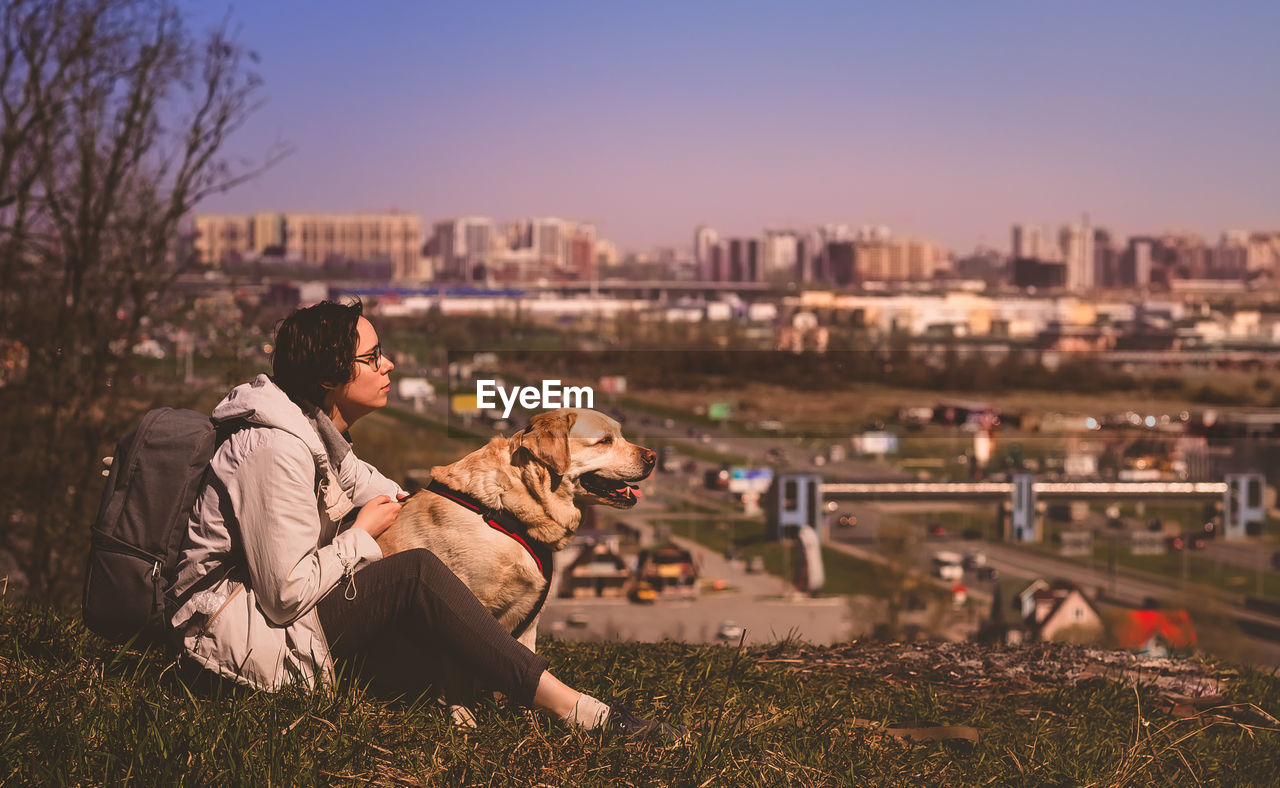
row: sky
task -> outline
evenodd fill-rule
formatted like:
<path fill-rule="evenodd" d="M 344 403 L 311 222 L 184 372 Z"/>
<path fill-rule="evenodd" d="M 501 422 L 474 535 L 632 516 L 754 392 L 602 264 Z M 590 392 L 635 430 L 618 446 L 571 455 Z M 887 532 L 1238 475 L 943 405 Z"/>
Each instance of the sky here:
<path fill-rule="evenodd" d="M 275 144 L 287 143 L 294 153 L 255 180 L 204 202 L 199 210 L 411 211 L 427 222 L 471 213 L 509 219 L 550 215 L 596 222 L 600 236 L 636 252 L 658 245 L 690 246 L 694 227 L 704 222 L 731 236 L 829 223 L 886 225 L 896 235 L 929 238 L 962 253 L 982 244 L 1008 249 L 1011 223 L 1026 222 L 1050 228 L 1082 218 L 1122 234 L 1190 230 L 1215 240 L 1224 229 L 1280 229 L 1280 2 L 1026 1 L 740 2 L 463 2 L 244 0 L 236 6 L 192 2 L 197 29 L 229 15 L 242 43 L 258 53 L 264 103 L 225 148 L 229 157 L 259 162 Z"/>

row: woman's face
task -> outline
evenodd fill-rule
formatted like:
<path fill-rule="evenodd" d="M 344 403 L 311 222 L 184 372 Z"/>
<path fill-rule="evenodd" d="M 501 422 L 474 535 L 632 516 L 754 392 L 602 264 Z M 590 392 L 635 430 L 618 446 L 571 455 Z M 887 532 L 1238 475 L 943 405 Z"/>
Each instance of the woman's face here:
<path fill-rule="evenodd" d="M 330 391 L 330 402 L 339 412 L 348 426 L 360 417 L 386 405 L 390 389 L 389 373 L 396 367 L 390 359 L 380 354 L 380 345 L 376 331 L 367 319 L 360 316 L 357 327 L 358 338 L 353 378 L 343 386 Z"/>

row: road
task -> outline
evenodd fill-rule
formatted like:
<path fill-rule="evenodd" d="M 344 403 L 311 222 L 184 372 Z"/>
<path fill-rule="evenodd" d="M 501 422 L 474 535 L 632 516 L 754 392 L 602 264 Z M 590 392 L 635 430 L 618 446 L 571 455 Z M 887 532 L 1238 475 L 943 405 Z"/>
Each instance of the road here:
<path fill-rule="evenodd" d="M 723 579 L 730 590 L 704 593 L 696 600 L 660 600 L 652 604 L 636 604 L 623 599 L 549 599 L 539 625 L 539 632 L 569 639 L 615 639 L 653 642 L 668 638 L 688 642 L 730 642 L 716 637 L 722 625 L 731 622 L 743 628 L 745 644 L 767 644 L 792 636 L 820 645 L 848 641 L 853 631 L 848 600 L 835 597 L 814 599 L 787 593 L 785 581 L 769 575 L 748 573 L 741 565 L 727 562 L 721 553 L 677 536 L 671 540 L 692 553 L 703 580 Z M 628 517 L 628 523 L 652 531 L 652 526 L 640 518 Z M 573 559 L 567 551 L 557 555 L 557 569 Z M 585 626 L 574 626 L 569 623 L 570 615 L 585 621 Z"/>

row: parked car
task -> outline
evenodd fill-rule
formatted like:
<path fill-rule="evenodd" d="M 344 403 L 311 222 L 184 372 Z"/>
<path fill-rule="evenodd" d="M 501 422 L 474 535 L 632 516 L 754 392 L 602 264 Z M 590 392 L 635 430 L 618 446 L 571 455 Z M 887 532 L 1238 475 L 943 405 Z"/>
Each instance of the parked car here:
<path fill-rule="evenodd" d="M 704 485 L 707 489 L 714 490 L 727 490 L 730 478 L 730 472 L 728 468 L 723 467 L 718 469 L 710 469 L 705 472 L 704 477 Z"/>
<path fill-rule="evenodd" d="M 1190 533 L 1182 535 L 1188 548 L 1199 550 L 1205 548 L 1207 544 L 1207 537 L 1203 534 Z"/>
<path fill-rule="evenodd" d="M 645 581 L 639 581 L 633 588 L 630 594 L 630 599 L 633 603 L 644 604 L 652 604 L 656 602 L 658 598 L 657 592 L 649 582 Z"/>
<path fill-rule="evenodd" d="M 673 473 L 680 470 L 682 459 L 676 450 L 667 443 L 659 447 L 657 467 L 660 472 L 667 473 Z"/>
<path fill-rule="evenodd" d="M 947 537 L 948 535 L 947 529 L 940 523 L 931 523 L 927 529 L 927 535 L 931 538 L 935 538 L 942 539 Z"/>

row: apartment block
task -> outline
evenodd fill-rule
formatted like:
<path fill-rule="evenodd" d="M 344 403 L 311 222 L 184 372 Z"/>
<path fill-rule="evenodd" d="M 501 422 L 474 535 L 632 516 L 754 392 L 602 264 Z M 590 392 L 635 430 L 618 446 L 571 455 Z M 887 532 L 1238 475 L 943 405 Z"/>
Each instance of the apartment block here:
<path fill-rule="evenodd" d="M 853 245 L 859 278 L 863 281 L 923 281 L 931 279 L 945 266 L 945 254 L 939 245 L 928 241 L 913 239 L 892 239 L 881 236 L 872 236 L 864 240 L 855 241 Z"/>
<path fill-rule="evenodd" d="M 393 267 L 393 277 L 399 278 L 407 271 L 416 269 L 422 246 L 421 219 L 415 215 L 396 213 L 378 214 L 289 212 L 284 214 L 285 256 L 311 264 L 322 264 L 331 259 L 366 261 L 389 260 Z"/>
<path fill-rule="evenodd" d="M 201 262 L 208 265 L 216 265 L 261 257 L 266 254 L 307 264 L 320 265 L 334 259 L 364 262 L 391 261 L 394 277 L 401 278 L 418 273 L 422 239 L 420 219 L 414 215 L 397 213 L 383 214 L 283 212 L 256 212 L 249 214 L 195 214 L 193 221 L 196 236 L 194 246 Z"/>

